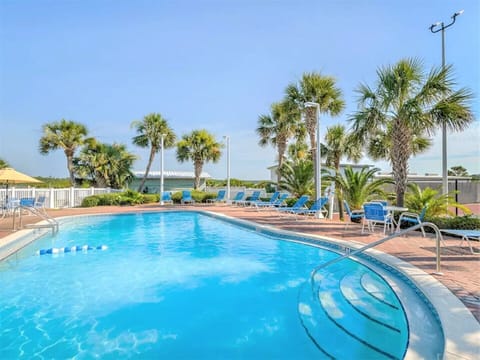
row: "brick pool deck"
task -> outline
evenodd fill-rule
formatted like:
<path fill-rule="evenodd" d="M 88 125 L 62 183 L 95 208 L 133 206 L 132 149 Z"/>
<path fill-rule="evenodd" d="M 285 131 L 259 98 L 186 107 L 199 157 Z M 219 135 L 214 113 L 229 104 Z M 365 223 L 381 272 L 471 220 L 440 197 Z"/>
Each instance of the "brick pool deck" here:
<path fill-rule="evenodd" d="M 443 275 L 435 275 L 435 241 L 432 235 L 423 238 L 420 233 L 393 239 L 376 247 L 376 249 L 397 257 L 419 268 L 433 276 L 442 283 L 455 295 L 459 298 L 472 313 L 480 323 L 480 255 L 470 253 L 468 247 L 459 247 L 460 239 L 447 236 L 443 236 L 447 246 L 441 248 L 441 270 Z M 109 213 L 120 213 L 144 211 L 156 211 L 176 209 L 193 209 L 204 210 L 222 214 L 233 217 L 296 232 L 317 235 L 355 243 L 367 244 L 383 237 L 383 233 L 379 229 L 373 234 L 361 234 L 361 225 L 351 223 L 345 231 L 345 224 L 339 220 L 317 219 L 302 217 L 297 221 L 293 216 L 281 217 L 270 211 L 258 211 L 248 208 L 223 205 L 170 205 L 161 207 L 154 205 L 97 207 L 93 208 L 56 209 L 47 210 L 52 217 L 75 215 Z M 12 226 L 12 217 L 0 218 L 0 247 L 4 242 L 4 238 L 14 232 Z M 36 223 L 39 219 L 33 216 L 22 216 L 23 224 Z M 480 243 L 473 242 L 475 251 L 480 251 Z"/>

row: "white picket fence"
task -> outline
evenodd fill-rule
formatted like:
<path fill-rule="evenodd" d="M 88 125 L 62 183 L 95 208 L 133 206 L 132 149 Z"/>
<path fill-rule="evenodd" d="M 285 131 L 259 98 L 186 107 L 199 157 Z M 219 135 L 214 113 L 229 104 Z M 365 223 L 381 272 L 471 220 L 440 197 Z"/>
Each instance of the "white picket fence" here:
<path fill-rule="evenodd" d="M 35 188 L 31 187 L 27 188 L 8 187 L 8 199 L 37 198 L 41 196 L 45 196 L 45 207 L 50 208 L 70 208 L 80 206 L 84 198 L 88 196 L 122 191 L 108 188 L 60 188 Z M 6 188 L 0 188 L 0 203 L 4 201 L 6 197 Z"/>

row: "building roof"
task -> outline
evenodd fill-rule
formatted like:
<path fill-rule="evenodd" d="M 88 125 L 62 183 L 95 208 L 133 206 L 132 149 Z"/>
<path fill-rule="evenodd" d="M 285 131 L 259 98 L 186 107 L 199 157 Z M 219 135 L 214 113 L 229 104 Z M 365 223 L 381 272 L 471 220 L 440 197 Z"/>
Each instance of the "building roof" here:
<path fill-rule="evenodd" d="M 163 172 L 164 178 L 183 179 L 195 179 L 194 171 L 170 171 L 166 170 Z M 160 171 L 150 171 L 148 175 L 147 179 L 160 179 Z M 145 171 L 133 171 L 136 178 L 143 178 Z M 206 172 L 202 172 L 199 178 L 211 178 L 211 175 Z"/>
<path fill-rule="evenodd" d="M 430 174 L 428 173 L 424 175 L 414 174 L 407 174 L 407 179 L 411 181 L 440 181 L 444 178 L 440 175 L 436 174 Z M 448 175 L 448 180 L 470 180 L 473 178 L 470 176 L 452 176 Z M 391 173 L 379 173 L 375 175 L 375 178 L 393 178 L 393 174 Z"/>
<path fill-rule="evenodd" d="M 359 169 L 367 167 L 368 168 L 374 167 L 374 165 L 362 164 L 340 163 L 340 168 L 345 168 L 348 166 L 352 167 L 354 169 L 358 168 Z M 267 167 L 268 170 L 273 170 L 278 168 L 278 164 Z M 324 162 L 322 162 L 321 164 L 323 168 L 324 167 L 326 166 Z"/>

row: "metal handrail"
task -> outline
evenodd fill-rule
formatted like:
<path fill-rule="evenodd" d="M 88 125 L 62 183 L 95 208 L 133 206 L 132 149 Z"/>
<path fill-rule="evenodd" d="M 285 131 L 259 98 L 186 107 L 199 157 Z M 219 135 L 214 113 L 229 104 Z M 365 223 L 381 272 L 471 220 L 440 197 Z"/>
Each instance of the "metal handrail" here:
<path fill-rule="evenodd" d="M 59 229 L 59 222 L 44 212 L 43 213 L 36 208 L 35 207 L 25 206 L 20 206 L 21 209 L 26 210 L 46 221 L 49 225 L 27 225 L 30 227 L 51 227 L 52 229 L 52 233 L 55 234 Z M 22 227 L 22 223 L 21 210 L 20 211 L 20 227 Z"/>
<path fill-rule="evenodd" d="M 429 222 L 425 222 L 413 226 L 399 232 L 395 233 L 371 243 L 358 249 L 353 251 L 349 248 L 347 248 L 346 253 L 340 257 L 336 258 L 325 263 L 321 264 L 312 270 L 310 277 L 312 285 L 313 287 L 314 283 L 314 277 L 317 272 L 322 269 L 333 264 L 341 261 L 354 255 L 358 254 L 392 239 L 406 234 L 410 232 L 421 228 L 425 226 L 430 227 L 435 231 L 436 235 L 436 274 L 441 274 L 440 269 L 441 265 L 440 242 L 444 240 L 439 229 L 434 223 Z"/>

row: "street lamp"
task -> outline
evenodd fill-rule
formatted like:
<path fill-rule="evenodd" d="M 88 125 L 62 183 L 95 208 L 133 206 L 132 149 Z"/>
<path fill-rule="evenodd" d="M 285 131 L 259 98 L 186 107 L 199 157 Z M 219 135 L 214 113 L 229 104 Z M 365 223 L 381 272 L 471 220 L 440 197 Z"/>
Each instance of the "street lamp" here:
<path fill-rule="evenodd" d="M 222 137 L 226 140 L 227 152 L 227 201 L 231 200 L 230 199 L 230 137 L 228 136 L 224 136 Z"/>
<path fill-rule="evenodd" d="M 307 108 L 315 108 L 316 112 L 317 121 L 316 132 L 316 152 L 315 173 L 315 200 L 318 200 L 321 196 L 321 158 L 320 135 L 320 105 L 315 102 L 305 102 L 304 105 Z M 323 216 L 320 210 L 316 215 L 319 218 L 323 217 Z"/>
<path fill-rule="evenodd" d="M 164 205 L 163 197 L 164 187 L 164 140 L 165 134 L 161 134 L 161 154 L 160 158 L 161 158 L 160 178 L 160 205 Z"/>
<path fill-rule="evenodd" d="M 446 123 L 443 123 L 442 126 L 442 191 L 444 195 L 448 194 L 448 181 L 447 158 L 447 134 Z M 452 20 L 449 24 L 445 25 L 444 22 L 437 22 L 431 25 L 429 28 L 432 33 L 436 33 L 441 31 L 442 39 L 442 68 L 445 69 L 445 30 L 454 24 L 456 20 L 457 16 L 461 15 L 465 10 L 460 10 L 452 15 Z"/>

